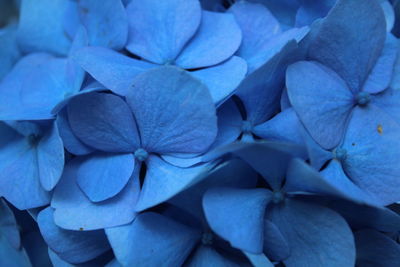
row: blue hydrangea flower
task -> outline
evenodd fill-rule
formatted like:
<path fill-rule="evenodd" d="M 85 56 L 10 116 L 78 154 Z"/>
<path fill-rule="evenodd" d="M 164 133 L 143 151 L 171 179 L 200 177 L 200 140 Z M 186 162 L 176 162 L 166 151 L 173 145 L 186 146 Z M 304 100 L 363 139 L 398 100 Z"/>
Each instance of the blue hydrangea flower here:
<path fill-rule="evenodd" d="M 50 192 L 56 185 L 62 174 L 64 163 L 64 150 L 61 138 L 59 137 L 57 125 L 54 123 L 44 123 L 43 125 L 26 122 L 9 122 L 9 124 L 1 123 L 0 126 L 1 137 L 0 141 L 1 145 L 0 156 L 0 194 L 19 209 L 28 209 L 43 206 L 50 202 Z"/>

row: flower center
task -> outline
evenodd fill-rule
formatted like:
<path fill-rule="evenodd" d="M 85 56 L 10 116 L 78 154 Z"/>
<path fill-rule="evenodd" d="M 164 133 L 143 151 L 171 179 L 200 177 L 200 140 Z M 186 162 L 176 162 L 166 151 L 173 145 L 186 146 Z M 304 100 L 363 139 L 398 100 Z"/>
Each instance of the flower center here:
<path fill-rule="evenodd" d="M 334 150 L 333 153 L 334 158 L 340 161 L 342 161 L 346 159 L 347 157 L 347 150 L 342 148 L 338 148 Z"/>
<path fill-rule="evenodd" d="M 134 152 L 134 154 L 135 158 L 139 161 L 144 161 L 146 160 L 148 156 L 148 152 L 145 150 L 141 148 L 140 148 L 138 149 Z"/>
<path fill-rule="evenodd" d="M 30 146 L 34 147 L 37 146 L 38 142 L 39 144 L 40 138 L 39 136 L 34 134 L 30 134 L 30 135 L 26 137 L 28 142 Z"/>
<path fill-rule="evenodd" d="M 202 238 L 201 241 L 203 245 L 212 245 L 213 243 L 214 237 L 212 233 L 210 232 L 205 232 L 202 234 Z"/>
<path fill-rule="evenodd" d="M 243 133 L 247 134 L 251 134 L 253 129 L 253 127 L 250 121 L 244 120 L 242 123 L 242 128 L 241 128 Z"/>
<path fill-rule="evenodd" d="M 370 94 L 366 92 L 360 92 L 356 97 L 357 104 L 361 106 L 363 106 L 367 105 L 370 101 Z"/>
<path fill-rule="evenodd" d="M 274 191 L 272 195 L 272 202 L 276 204 L 281 203 L 285 198 L 285 193 L 281 191 Z"/>

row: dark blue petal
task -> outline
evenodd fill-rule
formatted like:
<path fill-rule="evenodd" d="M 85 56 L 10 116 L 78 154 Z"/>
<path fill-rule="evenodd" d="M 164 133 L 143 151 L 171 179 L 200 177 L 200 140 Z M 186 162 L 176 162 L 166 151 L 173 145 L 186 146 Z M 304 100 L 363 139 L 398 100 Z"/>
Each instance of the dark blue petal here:
<path fill-rule="evenodd" d="M 203 196 L 208 189 L 216 187 L 223 187 L 221 186 L 237 188 L 252 188 L 256 186 L 257 182 L 257 173 L 246 163 L 239 159 L 233 159 L 220 165 L 211 171 L 201 179 L 195 181 L 191 186 L 172 198 L 168 202 L 186 211 L 200 220 L 204 220 L 203 213 L 202 202 Z"/>
<path fill-rule="evenodd" d="M 297 45 L 292 41 L 286 45 L 266 63 L 246 77 L 239 86 L 236 93 L 243 102 L 246 109 L 247 119 L 249 121 L 254 125 L 260 124 L 270 118 L 279 107 L 279 101 L 284 84 L 286 67 L 295 59 Z"/>
<path fill-rule="evenodd" d="M 138 202 L 135 208 L 137 211 L 141 211 L 161 203 L 171 198 L 203 177 L 206 171 L 211 168 L 211 165 L 202 165 L 186 168 L 182 168 L 174 166 L 168 163 L 156 156 L 150 156 L 147 162 L 147 170 L 144 183 L 142 187 Z"/>
<path fill-rule="evenodd" d="M 142 61 L 127 57 L 110 49 L 99 47 L 86 47 L 76 51 L 73 55 L 73 59 L 86 71 L 98 81 L 104 85 L 107 88 L 118 94 L 124 95 L 129 92 L 132 81 L 135 76 L 144 71 L 151 68 L 156 67 L 155 65 Z"/>
<path fill-rule="evenodd" d="M 400 200 L 400 169 L 398 168 L 400 156 L 400 144 L 399 140 L 400 132 L 400 126 L 398 122 L 392 119 L 389 115 L 372 105 L 367 107 L 363 108 L 358 107 L 354 109 L 342 146 L 347 152 L 347 156 L 343 162 L 343 168 L 352 181 L 364 190 L 379 199 L 385 204 L 390 204 Z"/>
<path fill-rule="evenodd" d="M 128 21 L 126 12 L 121 0 L 105 0 L 100 4 L 95 0 L 82 0 L 77 4 L 79 5 L 80 17 L 84 26 L 85 26 L 88 32 L 89 44 L 93 46 L 99 46 L 108 47 L 117 50 L 121 49 L 126 45 L 128 34 Z"/>
<path fill-rule="evenodd" d="M 123 226 L 106 229 L 106 233 L 118 261 L 124 266 L 181 266 L 190 253 L 197 241 L 200 241 L 200 233 L 194 229 L 181 224 L 161 215 L 150 212 L 140 214 L 133 223 Z"/>
<path fill-rule="evenodd" d="M 149 61 L 160 64 L 170 63 L 174 61 L 186 43 L 190 40 L 197 30 L 199 26 L 201 18 L 201 10 L 200 3 L 196 0 L 174 0 L 170 1 L 145 0 L 141 1 L 133 1 L 128 5 L 127 9 L 129 24 L 129 35 L 127 49 L 131 52 Z"/>
<path fill-rule="evenodd" d="M 197 247 L 197 248 L 190 258 L 188 262 L 185 263 L 185 266 L 190 267 L 206 267 L 210 266 L 217 267 L 224 267 L 228 266 L 232 267 L 239 266 L 230 260 L 219 253 L 212 247 L 208 246 L 201 245 Z"/>
<path fill-rule="evenodd" d="M 206 192 L 203 199 L 203 209 L 209 225 L 213 231 L 226 240 L 234 247 L 251 253 L 258 254 L 263 251 L 264 216 L 266 207 L 271 198 L 272 193 L 265 189 L 238 189 L 223 187 L 210 189 Z"/>
<path fill-rule="evenodd" d="M 222 13 L 203 11 L 201 21 L 199 28 L 194 36 L 184 48 L 175 61 L 176 65 L 185 69 L 192 69 L 211 66 L 222 62 L 232 56 L 238 48 L 241 42 L 242 36 L 241 31 L 234 18 L 230 13 Z"/>
<path fill-rule="evenodd" d="M 345 175 L 339 162 L 335 160 L 331 161 L 326 169 L 320 174 L 315 170 L 304 162 L 297 159 L 293 159 L 287 171 L 285 187 L 286 192 L 302 194 L 312 193 L 348 199 L 360 203 L 364 203 L 380 205 L 380 201 L 364 192 L 359 188 Z"/>
<path fill-rule="evenodd" d="M 51 205 L 55 209 L 54 216 L 55 223 L 62 228 L 72 230 L 95 230 L 130 223 L 136 216 L 134 209 L 139 193 L 139 182 L 138 167 L 134 172 L 131 178 L 123 190 L 115 197 L 99 203 L 94 203 L 90 201 L 80 189 L 77 184 L 76 179 L 78 170 L 82 160 L 78 158 L 69 162 L 65 167 L 63 176 L 59 183 L 55 188 L 52 200 Z"/>
<path fill-rule="evenodd" d="M 340 215 L 328 208 L 296 200 L 286 199 L 284 205 L 275 207 L 272 211 L 272 221 L 276 224 L 287 239 L 291 249 L 290 257 L 283 261 L 287 267 L 296 266 L 354 266 L 355 260 L 355 245 L 351 230 L 344 219 Z"/>
<path fill-rule="evenodd" d="M 21 248 L 22 249 L 16 249 L 8 242 L 7 238 L 2 235 L 0 237 L 0 265 L 2 266 L 13 267 L 30 267 L 32 266 L 29 259 L 25 249 Z"/>
<path fill-rule="evenodd" d="M 21 244 L 20 235 L 18 228 L 17 222 L 12 211 L 11 210 L 3 199 L 0 199 L 0 235 L 10 243 L 10 245 L 16 249 L 19 249 Z"/>
<path fill-rule="evenodd" d="M 245 61 L 239 57 L 233 56 L 228 60 L 218 65 L 191 72 L 189 73 L 204 83 L 208 88 L 212 98 L 214 102 L 218 105 L 222 103 L 226 99 L 232 95 L 238 86 L 245 76 L 247 72 L 247 65 Z"/>
<path fill-rule="evenodd" d="M 356 262 L 357 266 L 376 267 L 382 267 L 397 266 L 400 261 L 400 245 L 391 239 L 387 236 L 377 231 L 369 229 L 365 229 L 355 233 L 355 238 L 357 253 L 357 260 Z"/>
<path fill-rule="evenodd" d="M 344 82 L 336 73 L 320 64 L 313 62 L 302 61 L 289 66 L 287 73 L 286 80 L 289 98 L 293 107 L 303 124 L 315 141 L 328 150 L 338 145 L 343 136 L 345 128 L 345 123 L 353 106 L 353 95 Z"/>
<path fill-rule="evenodd" d="M 68 7 L 68 1 L 63 1 L 43 0 L 39 2 L 34 0 L 28 0 L 26 1 L 22 1 L 20 13 L 18 33 L 18 40 L 21 50 L 26 53 L 40 51 L 53 53 L 61 55 L 66 55 L 72 42 L 65 33 L 64 26 L 64 14 Z"/>
<path fill-rule="evenodd" d="M 391 81 L 395 62 L 398 55 L 398 41 L 392 34 L 388 34 L 386 38 L 386 42 L 381 54 L 366 81 L 363 87 L 363 91 L 370 93 L 377 93 L 387 89 Z"/>
<path fill-rule="evenodd" d="M 81 263 L 95 258 L 110 249 L 106 236 L 102 230 L 94 231 L 75 231 L 60 229 L 54 222 L 53 215 L 54 211 L 50 206 L 40 212 L 38 216 L 38 224 L 43 237 L 48 245 L 53 250 L 63 259 L 71 263 Z"/>
<path fill-rule="evenodd" d="M 84 94 L 74 98 L 70 102 L 68 106 L 68 116 L 71 128 L 77 137 L 86 144 L 97 149 L 110 152 L 133 152 L 140 147 L 140 141 L 134 117 L 128 105 L 119 97 L 114 95 L 102 93 L 92 93 L 90 94 Z"/>
<path fill-rule="evenodd" d="M 152 70 L 150 70 L 136 77 L 133 82 L 133 87 L 127 95 L 127 101 L 135 116 L 140 134 L 143 148 L 150 152 L 156 152 L 161 154 L 168 153 L 200 153 L 205 151 L 215 139 L 217 132 L 217 119 L 214 105 L 210 95 L 206 87 L 200 82 L 185 71 L 174 67 L 162 67 Z"/>
<path fill-rule="evenodd" d="M 278 227 L 273 223 L 269 220 L 265 219 L 264 222 L 264 240 L 263 251 L 265 255 L 267 255 L 269 259 L 276 261 L 281 261 L 289 257 L 290 253 L 290 247 L 287 241 L 280 231 Z"/>
<path fill-rule="evenodd" d="M 358 92 L 375 64 L 383 48 L 386 34 L 386 25 L 384 15 L 378 2 L 371 0 L 339 0 L 320 26 L 316 37 L 312 42 L 309 48 L 309 54 L 310 58 L 318 61 L 329 67 L 338 73 L 347 83 L 353 92 Z"/>
<path fill-rule="evenodd" d="M 125 187 L 133 173 L 135 165 L 135 160 L 133 154 L 95 153 L 88 156 L 82 163 L 79 168 L 77 175 L 77 182 L 80 188 L 92 202 L 100 202 L 115 196 Z M 139 168 L 138 164 L 135 168 Z"/>

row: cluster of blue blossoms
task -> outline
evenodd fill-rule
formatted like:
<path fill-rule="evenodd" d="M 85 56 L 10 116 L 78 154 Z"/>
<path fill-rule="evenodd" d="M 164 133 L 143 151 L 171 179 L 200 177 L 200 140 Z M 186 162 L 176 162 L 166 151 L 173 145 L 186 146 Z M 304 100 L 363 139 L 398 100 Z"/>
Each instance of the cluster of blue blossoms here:
<path fill-rule="evenodd" d="M 392 0 L 101 0 L 0 0 L 0 266 L 4 267 L 179 266 L 205 267 L 243 266 L 334 267 L 369 266 L 400 267 L 400 39 L 400 1 Z"/>

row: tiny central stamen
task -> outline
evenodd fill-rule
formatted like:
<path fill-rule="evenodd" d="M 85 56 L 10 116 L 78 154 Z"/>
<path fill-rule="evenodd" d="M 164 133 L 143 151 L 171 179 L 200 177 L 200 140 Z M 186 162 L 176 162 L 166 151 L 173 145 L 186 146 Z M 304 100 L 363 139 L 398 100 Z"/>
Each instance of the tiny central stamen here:
<path fill-rule="evenodd" d="M 253 130 L 253 127 L 251 122 L 246 120 L 242 122 L 242 132 L 247 134 L 251 134 Z"/>
<path fill-rule="evenodd" d="M 367 105 L 370 101 L 371 98 L 369 93 L 365 92 L 360 92 L 356 97 L 357 104 L 361 106 L 363 106 Z"/>
<path fill-rule="evenodd" d="M 213 243 L 214 237 L 212 233 L 210 232 L 205 232 L 202 234 L 202 238 L 201 240 L 203 245 L 212 245 Z"/>
<path fill-rule="evenodd" d="M 281 191 L 274 191 L 272 195 L 272 202 L 276 204 L 281 203 L 285 198 L 285 193 Z"/>
<path fill-rule="evenodd" d="M 140 148 L 138 149 L 134 152 L 134 154 L 135 158 L 140 161 L 144 161 L 146 160 L 148 156 L 148 152 L 145 150 L 141 148 Z"/>
<path fill-rule="evenodd" d="M 342 161 L 346 159 L 347 157 L 347 150 L 342 148 L 338 148 L 334 150 L 333 153 L 334 158 L 340 161 Z"/>

